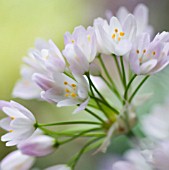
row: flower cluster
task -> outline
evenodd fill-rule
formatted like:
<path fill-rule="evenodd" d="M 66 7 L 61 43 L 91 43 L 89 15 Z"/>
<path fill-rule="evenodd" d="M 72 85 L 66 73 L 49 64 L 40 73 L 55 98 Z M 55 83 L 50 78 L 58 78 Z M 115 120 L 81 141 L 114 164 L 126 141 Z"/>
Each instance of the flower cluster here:
<path fill-rule="evenodd" d="M 32 165 L 36 157 L 45 156 L 55 151 L 58 147 L 67 143 L 80 137 L 85 137 L 89 140 L 67 165 L 57 165 L 45 170 L 73 170 L 82 154 L 89 148 L 93 149 L 97 146 L 91 147 L 93 143 L 100 141 L 98 146 L 96 152 L 100 151 L 105 152 L 110 143 L 111 138 L 124 134 L 128 135 L 132 132 L 132 128 L 137 124 L 136 107 L 140 101 L 137 102 L 136 94 L 148 78 L 165 68 L 169 62 L 169 33 L 165 32 L 159 33 L 153 37 L 153 29 L 148 22 L 148 9 L 144 4 L 139 4 L 131 15 L 125 8 L 120 8 L 115 17 L 111 16 L 109 20 L 98 18 L 94 20 L 93 25 L 86 28 L 79 26 L 74 29 L 73 33 L 66 32 L 64 36 L 64 48 L 61 52 L 52 40 L 45 41 L 39 38 L 35 43 L 35 48 L 31 49 L 23 60 L 24 64 L 21 70 L 21 74 L 22 78 L 16 84 L 13 91 L 13 96 L 25 99 L 39 99 L 54 104 L 58 107 L 72 106 L 76 106 L 74 113 L 82 111 L 94 117 L 94 121 L 83 121 L 85 120 L 59 122 L 40 124 L 29 110 L 17 103 L 13 101 L 8 102 L 4 101 L 0 101 L 0 108 L 8 117 L 1 120 L 0 126 L 8 132 L 0 138 L 6 142 L 6 146 L 11 146 L 16 145 L 18 150 L 7 156 L 1 163 L 1 170 L 28 170 Z M 45 128 L 49 126 L 70 125 L 71 124 L 88 125 L 86 129 L 78 130 L 57 132 Z M 115 170 L 130 169 L 136 170 L 133 165 L 127 162 L 114 164 Z M 143 102 L 148 98 L 147 95 L 142 95 Z M 159 155 L 156 151 L 155 157 L 157 160 Z M 17 158 L 22 156 L 22 160 Z M 7 165 L 10 161 L 10 166 Z"/>

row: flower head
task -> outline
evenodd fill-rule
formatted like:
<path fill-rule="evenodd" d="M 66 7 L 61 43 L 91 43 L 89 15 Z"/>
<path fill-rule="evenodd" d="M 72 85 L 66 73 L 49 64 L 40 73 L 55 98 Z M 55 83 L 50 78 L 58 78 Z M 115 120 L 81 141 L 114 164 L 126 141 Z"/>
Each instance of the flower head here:
<path fill-rule="evenodd" d="M 34 126 L 36 122 L 35 118 L 31 112 L 20 104 L 13 101 L 8 102 L 2 101 L 0 101 L 0 109 L 8 116 L 7 118 L 3 118 L 0 122 L 0 126 L 4 129 L 8 131 L 8 133 L 2 136 L 1 139 L 3 141 L 9 141 L 5 144 L 8 146 L 12 146 L 18 144 L 22 141 L 26 139 L 32 135 L 35 130 L 35 126 Z"/>
<path fill-rule="evenodd" d="M 15 97 L 19 97 L 25 99 L 40 98 L 40 93 L 41 89 L 37 87 L 37 86 L 32 80 L 32 75 L 35 73 L 40 73 L 46 75 L 51 76 L 52 72 L 63 72 L 65 68 L 65 61 L 61 53 L 57 47 L 51 39 L 47 42 L 39 39 L 35 43 L 35 49 L 31 49 L 28 54 L 28 56 L 23 59 L 23 60 L 26 65 L 23 66 L 21 70 L 22 79 L 21 80 L 17 82 L 13 91 L 13 96 Z"/>
<path fill-rule="evenodd" d="M 131 68 L 136 74 L 141 75 L 153 74 L 160 71 L 161 70 L 167 66 L 169 62 L 169 43 L 164 43 L 160 41 L 154 41 L 150 42 L 150 35 L 146 33 L 141 34 L 143 35 L 138 36 L 133 45 L 133 47 L 130 54 L 130 64 Z"/>
<path fill-rule="evenodd" d="M 43 134 L 42 132 L 37 132 L 37 130 L 39 131 L 39 129 L 37 129 L 32 136 L 26 140 L 25 140 L 22 142 L 17 145 L 19 146 L 17 146 L 20 151 L 24 154 L 31 156 L 39 157 L 48 155 L 49 154 L 50 154 L 55 151 L 56 148 L 55 147 L 57 143 L 55 139 L 49 136 Z"/>
<path fill-rule="evenodd" d="M 48 79 L 48 78 L 44 76 L 39 74 L 35 74 L 34 77 L 35 82 L 41 87 L 43 91 L 42 91 L 41 95 L 43 99 L 48 101 L 51 102 L 56 103 L 58 107 L 67 106 L 71 106 L 80 104 L 80 105 L 75 112 L 77 111 L 84 110 L 89 101 L 88 92 L 88 85 L 84 77 L 82 76 L 75 76 L 75 78 L 71 78 L 68 76 L 62 73 L 58 73 L 53 76 L 53 79 Z"/>
<path fill-rule="evenodd" d="M 35 161 L 35 158 L 27 155 L 22 154 L 19 150 L 15 151 L 12 152 L 3 159 L 0 164 L 0 169 L 3 170 L 29 170 L 31 168 Z"/>
<path fill-rule="evenodd" d="M 127 54 L 130 50 L 132 46 L 131 42 L 134 37 L 135 37 L 136 31 L 136 23 L 135 19 L 133 15 L 129 14 L 126 18 L 125 16 L 124 22 L 122 23 L 115 17 L 113 16 L 110 20 L 110 24 L 107 23 L 107 21 L 99 18 L 94 21 L 94 25 L 96 33 L 96 36 L 100 52 L 108 55 L 114 53 L 112 54 L 119 55 L 123 55 Z"/>

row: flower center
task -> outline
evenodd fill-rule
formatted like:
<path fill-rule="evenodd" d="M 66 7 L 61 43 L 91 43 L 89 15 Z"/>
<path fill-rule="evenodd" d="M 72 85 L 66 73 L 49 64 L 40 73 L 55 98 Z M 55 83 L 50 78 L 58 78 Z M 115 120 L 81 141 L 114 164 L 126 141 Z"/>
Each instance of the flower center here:
<path fill-rule="evenodd" d="M 65 88 L 65 97 L 69 97 L 76 98 L 77 96 L 76 90 L 77 90 L 76 84 L 70 84 L 66 81 L 64 82 Z"/>
<path fill-rule="evenodd" d="M 154 57 L 156 55 L 156 52 L 155 51 L 152 51 L 151 53 L 147 53 L 147 50 L 145 49 L 143 51 L 141 51 L 138 49 L 136 50 L 136 53 L 138 55 L 139 58 L 140 64 L 142 64 L 144 58 L 144 60 Z M 147 53 L 147 54 L 146 54 Z"/>
<path fill-rule="evenodd" d="M 114 39 L 116 41 L 120 41 L 121 39 L 125 34 L 124 32 L 118 32 L 120 31 L 116 28 L 115 27 L 113 34 L 112 35 L 112 39 Z"/>

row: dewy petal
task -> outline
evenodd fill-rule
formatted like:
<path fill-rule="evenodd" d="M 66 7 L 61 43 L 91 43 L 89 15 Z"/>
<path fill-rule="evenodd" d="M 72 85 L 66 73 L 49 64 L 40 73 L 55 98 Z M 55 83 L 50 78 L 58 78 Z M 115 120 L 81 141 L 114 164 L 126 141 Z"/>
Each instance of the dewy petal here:
<path fill-rule="evenodd" d="M 140 66 L 140 70 L 141 74 L 149 74 L 150 71 L 151 73 L 151 71 L 157 64 L 157 60 L 156 59 L 152 59 L 144 63 Z"/>
<path fill-rule="evenodd" d="M 33 157 L 29 157 L 31 156 L 24 155 L 18 150 L 16 151 L 14 151 L 9 154 L 1 161 L 0 168 L 2 170 L 29 170 L 31 168 L 35 161 L 35 158 Z"/>

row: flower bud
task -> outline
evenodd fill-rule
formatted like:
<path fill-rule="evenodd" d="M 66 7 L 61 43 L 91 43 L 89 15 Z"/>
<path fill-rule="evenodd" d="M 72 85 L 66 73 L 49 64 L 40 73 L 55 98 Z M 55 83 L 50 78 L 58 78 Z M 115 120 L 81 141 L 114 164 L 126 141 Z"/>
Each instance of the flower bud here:
<path fill-rule="evenodd" d="M 38 157 L 45 156 L 52 153 L 54 150 L 55 152 L 55 147 L 59 145 L 57 144 L 55 139 L 51 137 L 44 135 L 37 135 L 39 136 L 32 137 L 25 141 L 24 141 L 18 145 L 18 149 L 21 150 L 22 153 L 27 155 L 34 156 Z"/>
<path fill-rule="evenodd" d="M 0 167 L 1 170 L 29 170 L 31 168 L 35 161 L 35 158 L 27 155 L 23 155 L 18 149 L 17 151 L 15 151 L 6 156 L 1 162 Z"/>

